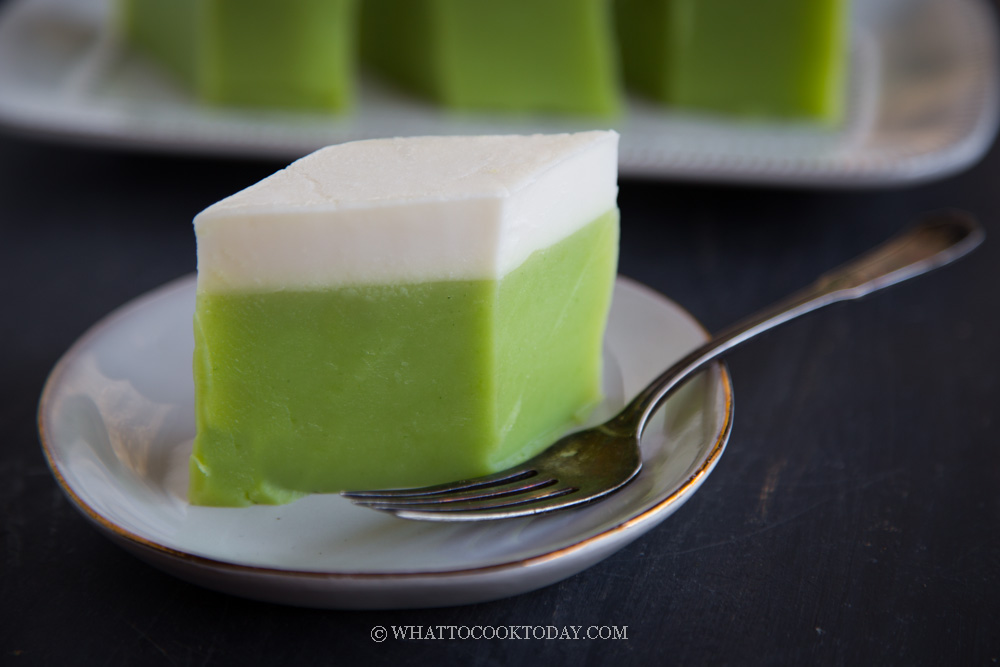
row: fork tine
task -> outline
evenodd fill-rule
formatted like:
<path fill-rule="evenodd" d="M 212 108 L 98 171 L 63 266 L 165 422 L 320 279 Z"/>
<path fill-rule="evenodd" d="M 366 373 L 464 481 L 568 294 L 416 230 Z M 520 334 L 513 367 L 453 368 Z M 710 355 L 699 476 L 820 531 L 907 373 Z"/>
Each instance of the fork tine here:
<path fill-rule="evenodd" d="M 399 503 L 387 502 L 371 502 L 361 501 L 357 503 L 374 509 L 395 512 L 401 517 L 410 512 L 425 514 L 457 515 L 485 510 L 498 510 L 551 500 L 577 492 L 579 489 L 575 487 L 558 487 L 547 486 L 529 490 L 523 493 L 507 495 L 500 497 L 489 497 L 445 503 L 436 503 L 432 501 Z M 524 513 L 535 513 L 530 510 Z"/>
<path fill-rule="evenodd" d="M 536 470 L 522 467 L 507 470 L 492 474 L 460 481 L 430 486 L 398 489 L 391 489 L 367 491 L 345 491 L 340 493 L 341 496 L 354 500 L 390 499 L 433 496 L 474 489 L 492 487 L 525 480 L 538 475 Z"/>
<path fill-rule="evenodd" d="M 450 493 L 438 493 L 431 495 L 395 497 L 389 499 L 381 498 L 374 498 L 354 499 L 355 504 L 370 506 L 384 504 L 404 506 L 418 505 L 423 506 L 430 504 L 437 505 L 449 505 L 465 501 L 496 499 L 518 495 L 540 489 L 550 487 L 558 482 L 555 478 L 535 475 L 523 480 L 519 479 L 511 483 L 466 488 Z"/>

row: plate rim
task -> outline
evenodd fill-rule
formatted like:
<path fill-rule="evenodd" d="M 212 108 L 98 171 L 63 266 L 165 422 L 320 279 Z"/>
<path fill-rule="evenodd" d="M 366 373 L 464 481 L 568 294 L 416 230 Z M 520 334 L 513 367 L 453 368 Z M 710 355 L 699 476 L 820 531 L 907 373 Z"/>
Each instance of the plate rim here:
<path fill-rule="evenodd" d="M 562 547 L 530 556 L 482 566 L 436 570 L 361 572 L 294 569 L 243 564 L 194 554 L 161 544 L 124 528 L 102 515 L 83 500 L 66 480 L 56 462 L 48 433 L 51 401 L 63 375 L 82 349 L 114 324 L 140 308 L 190 286 L 197 274 L 189 274 L 175 279 L 126 301 L 93 324 L 62 354 L 48 375 L 40 396 L 37 413 L 39 440 L 48 466 L 61 490 L 84 516 L 114 539 L 122 541 L 122 546 L 150 550 L 159 556 L 181 561 L 189 565 L 238 574 L 303 578 L 315 580 L 366 580 L 377 581 L 433 579 L 492 574 L 525 568 L 564 558 L 607 543 L 613 544 L 615 538 L 642 525 L 651 529 L 661 514 L 669 515 L 674 507 L 686 500 L 690 490 L 699 486 L 719 461 L 732 432 L 734 409 L 732 380 L 725 361 L 716 363 L 724 403 L 722 424 L 713 443 L 696 469 L 666 497 L 651 507 L 600 532 Z M 670 298 L 638 281 L 619 274 L 616 282 L 668 303 L 690 320 L 708 340 L 710 333 L 693 315 Z"/>

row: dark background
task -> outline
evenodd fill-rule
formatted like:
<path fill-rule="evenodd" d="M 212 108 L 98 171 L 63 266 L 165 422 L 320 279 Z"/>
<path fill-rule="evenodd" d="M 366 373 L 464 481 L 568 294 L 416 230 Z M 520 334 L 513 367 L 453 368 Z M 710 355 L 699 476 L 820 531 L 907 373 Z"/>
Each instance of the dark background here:
<path fill-rule="evenodd" d="M 960 207 L 975 212 L 988 228 L 985 246 L 957 264 L 860 302 L 838 305 L 767 335 L 730 356 L 736 403 L 735 425 L 727 453 L 700 492 L 661 526 L 600 564 L 559 584 L 520 597 L 461 608 L 362 612 L 307 610 L 248 601 L 195 587 L 148 567 L 101 536 L 69 504 L 50 475 L 38 444 L 34 413 L 46 374 L 76 338 L 113 308 L 196 267 L 191 219 L 200 209 L 284 166 L 276 162 L 195 159 L 73 147 L 0 133 L 0 497 L 0 665 L 368 664 L 699 664 L 993 665 L 1000 661 L 1000 248 L 1000 149 L 969 171 L 933 184 L 879 191 L 812 191 L 741 188 L 624 180 L 619 194 L 623 223 L 620 271 L 674 298 L 713 331 L 809 282 L 815 275 L 882 241 L 929 208 Z M 372 627 L 396 625 L 628 625 L 625 641 L 371 641 Z"/>

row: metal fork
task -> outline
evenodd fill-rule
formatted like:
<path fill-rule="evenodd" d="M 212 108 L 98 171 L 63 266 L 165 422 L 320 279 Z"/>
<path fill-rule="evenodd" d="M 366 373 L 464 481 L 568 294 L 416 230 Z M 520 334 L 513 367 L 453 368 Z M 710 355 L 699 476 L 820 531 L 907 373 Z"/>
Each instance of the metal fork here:
<path fill-rule="evenodd" d="M 815 283 L 727 329 L 674 364 L 637 395 L 620 413 L 602 425 L 567 435 L 536 456 L 518 466 L 491 475 L 439 485 L 408 489 L 343 492 L 356 504 L 393 513 L 402 518 L 441 521 L 475 521 L 528 516 L 578 506 L 607 496 L 635 478 L 641 467 L 640 439 L 649 419 L 663 401 L 688 378 L 727 351 L 769 329 L 824 306 L 844 300 L 855 299 L 949 263 L 971 251 L 984 240 L 984 231 L 972 215 L 957 211 L 943 211 L 930 215 L 921 223 L 853 261 L 820 277 Z"/>

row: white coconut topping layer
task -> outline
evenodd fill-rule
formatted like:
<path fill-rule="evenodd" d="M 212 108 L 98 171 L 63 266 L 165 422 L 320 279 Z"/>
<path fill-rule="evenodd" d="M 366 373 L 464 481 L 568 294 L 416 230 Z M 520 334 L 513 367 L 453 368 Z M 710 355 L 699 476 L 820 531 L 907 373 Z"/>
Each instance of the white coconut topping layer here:
<path fill-rule="evenodd" d="M 307 289 L 359 284 L 502 278 L 535 251 L 558 242 L 616 206 L 618 134 L 611 130 L 569 134 L 522 136 L 424 137 L 360 141 L 327 147 L 305 157 L 260 182 L 209 207 L 195 218 L 200 291 Z"/>

